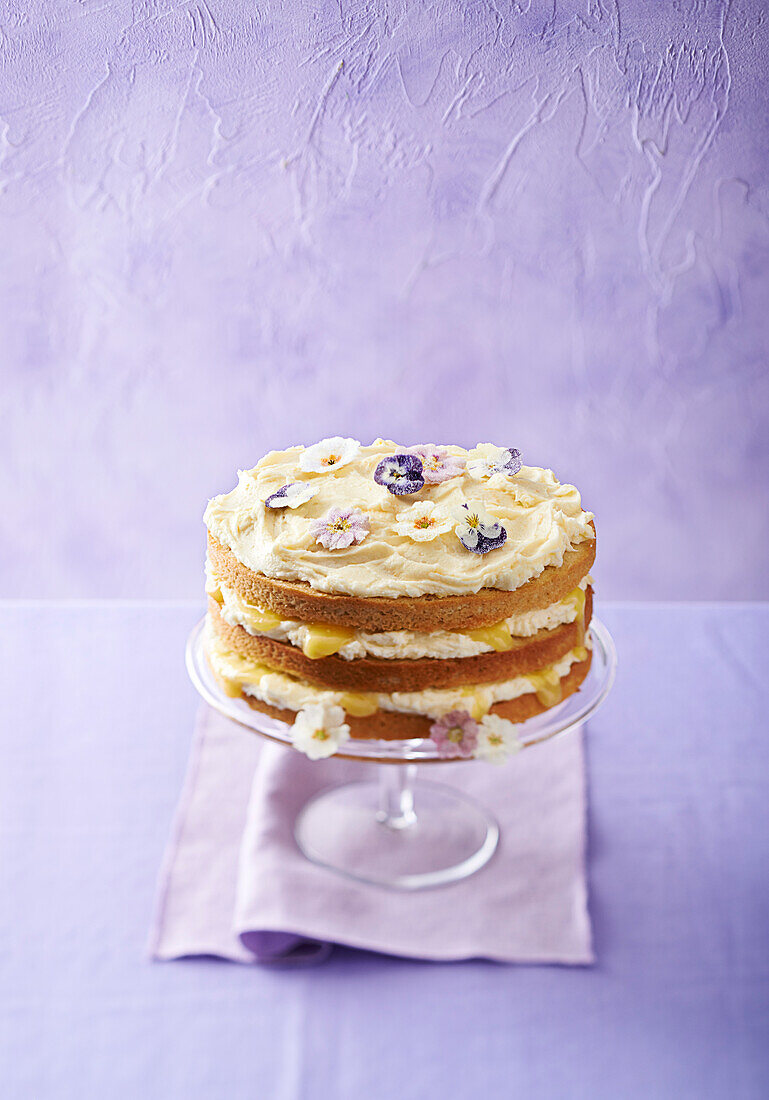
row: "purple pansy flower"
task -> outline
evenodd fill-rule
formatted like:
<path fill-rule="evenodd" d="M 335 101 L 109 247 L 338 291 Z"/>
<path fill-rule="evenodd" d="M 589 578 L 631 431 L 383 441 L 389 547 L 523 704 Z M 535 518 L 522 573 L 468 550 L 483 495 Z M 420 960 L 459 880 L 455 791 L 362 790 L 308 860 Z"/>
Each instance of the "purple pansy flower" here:
<path fill-rule="evenodd" d="M 332 550 L 341 549 L 362 542 L 370 532 L 370 523 L 368 517 L 359 509 L 354 507 L 346 508 L 334 507 L 321 519 L 314 520 L 310 525 L 310 532 L 320 545 Z"/>
<path fill-rule="evenodd" d="M 443 757 L 471 757 L 477 745 L 479 728 L 478 724 L 466 711 L 458 709 L 450 712 L 435 721 L 430 727 L 430 739 L 435 743 L 439 755 Z"/>
<path fill-rule="evenodd" d="M 457 523 L 455 531 L 462 545 L 468 550 L 477 554 L 484 554 L 503 545 L 507 537 L 506 530 L 495 517 L 489 514 L 481 505 L 464 503 L 454 514 Z"/>
<path fill-rule="evenodd" d="M 466 459 L 450 454 L 446 448 L 431 444 L 425 444 L 410 448 L 409 453 L 416 455 L 422 461 L 424 482 L 430 484 L 438 484 L 460 475 L 465 471 Z"/>
<path fill-rule="evenodd" d="M 265 506 L 270 509 L 278 509 L 286 507 L 295 508 L 313 498 L 318 493 L 318 487 L 308 483 L 296 482 L 285 484 L 278 490 L 265 499 Z"/>
<path fill-rule="evenodd" d="M 425 481 L 422 460 L 415 455 L 406 453 L 398 453 L 382 459 L 376 468 L 374 480 L 395 495 L 410 495 L 418 492 L 423 488 Z"/>

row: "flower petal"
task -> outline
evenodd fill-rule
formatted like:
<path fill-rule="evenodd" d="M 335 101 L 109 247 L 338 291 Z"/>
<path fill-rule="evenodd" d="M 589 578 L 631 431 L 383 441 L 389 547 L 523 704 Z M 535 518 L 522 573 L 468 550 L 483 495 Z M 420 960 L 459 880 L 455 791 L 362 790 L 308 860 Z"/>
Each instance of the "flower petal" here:
<path fill-rule="evenodd" d="M 431 501 L 420 501 L 398 511 L 395 529 L 398 534 L 418 542 L 430 541 L 451 530 L 453 523 L 451 517 L 446 512 Z"/>
<path fill-rule="evenodd" d="M 465 462 L 464 458 L 450 454 L 447 448 L 431 444 L 425 444 L 410 448 L 408 452 L 420 458 L 423 464 L 423 476 L 426 484 L 439 484 L 463 473 L 465 468 Z"/>
<path fill-rule="evenodd" d="M 487 539 L 496 539 L 500 534 L 502 530 L 501 524 L 497 521 L 491 522 L 480 520 L 477 526 L 478 534 Z"/>
<path fill-rule="evenodd" d="M 477 758 L 496 764 L 504 763 L 509 756 L 519 751 L 522 747 L 516 725 L 498 715 L 488 713 L 481 719 L 477 744 L 473 755 Z"/>
<path fill-rule="evenodd" d="M 469 550 L 475 551 L 481 537 L 477 530 L 467 525 L 465 525 L 456 529 L 457 536 L 462 544 Z"/>
<path fill-rule="evenodd" d="M 518 473 L 522 466 L 522 457 L 520 451 L 514 448 L 509 448 L 507 452 L 508 457 L 504 464 L 504 468 L 507 473 L 512 476 Z"/>
<path fill-rule="evenodd" d="M 477 744 L 479 729 L 478 723 L 473 719 L 467 711 L 457 709 L 444 715 L 431 724 L 430 731 L 430 738 L 435 744 L 439 755 L 449 757 L 461 756 L 466 757 L 471 756 Z"/>
<path fill-rule="evenodd" d="M 333 755 L 350 736 L 350 727 L 344 721 L 345 714 L 342 708 L 336 705 L 310 704 L 298 713 L 292 727 L 292 745 L 299 751 L 303 752 L 311 759 L 321 759 Z"/>
<path fill-rule="evenodd" d="M 320 473 L 332 471 L 346 465 L 356 457 L 360 450 L 360 442 L 351 438 L 339 437 L 330 437 L 302 450 L 299 459 L 299 467 L 306 472 Z"/>
<path fill-rule="evenodd" d="M 319 487 L 306 482 L 286 483 L 274 493 L 267 497 L 264 503 L 268 509 L 295 508 L 307 502 L 319 492 Z"/>
<path fill-rule="evenodd" d="M 359 508 L 344 508 L 334 507 L 323 517 L 312 521 L 309 526 L 310 533 L 317 543 L 328 549 L 343 549 L 353 544 L 361 543 L 370 532 L 370 520 Z"/>
<path fill-rule="evenodd" d="M 383 458 L 377 466 L 374 475 L 375 482 L 386 488 L 394 495 L 411 495 L 421 490 L 425 483 L 421 459 L 414 455 L 403 452 Z"/>

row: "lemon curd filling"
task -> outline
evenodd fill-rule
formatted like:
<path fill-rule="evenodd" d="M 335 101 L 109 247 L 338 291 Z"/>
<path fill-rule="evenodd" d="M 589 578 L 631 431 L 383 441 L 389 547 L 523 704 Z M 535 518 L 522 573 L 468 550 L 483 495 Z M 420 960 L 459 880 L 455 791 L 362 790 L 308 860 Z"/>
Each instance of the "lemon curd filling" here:
<path fill-rule="evenodd" d="M 302 640 L 302 650 L 309 659 L 317 659 L 337 653 L 347 643 L 353 640 L 355 633 L 352 629 L 318 623 L 306 624 L 306 633 Z"/>
<path fill-rule="evenodd" d="M 528 674 L 528 678 L 534 689 L 538 700 L 544 707 L 550 707 L 560 702 L 562 698 L 562 691 L 560 678 L 551 667 L 543 671 Z"/>
<path fill-rule="evenodd" d="M 226 646 L 210 626 L 207 632 L 207 654 L 212 669 L 227 695 L 237 698 L 242 692 L 277 708 L 297 711 L 316 702 L 342 706 L 348 714 L 358 717 L 368 716 L 379 710 L 395 711 L 438 717 L 459 706 L 465 706 L 474 719 L 481 719 L 496 702 L 505 701 L 533 692 L 544 706 L 551 706 L 561 700 L 561 681 L 574 663 L 585 661 L 590 646 L 577 646 L 554 664 L 537 672 L 522 674 L 509 680 L 490 684 L 471 685 L 450 689 L 430 689 L 419 692 L 371 693 L 354 693 L 321 688 L 238 653 Z"/>
<path fill-rule="evenodd" d="M 512 648 L 514 643 L 510 629 L 506 621 L 502 621 L 491 626 L 477 629 L 466 632 L 457 632 L 455 633 L 465 633 L 471 640 L 480 642 L 498 652 L 506 651 Z"/>
<path fill-rule="evenodd" d="M 370 693 L 339 693 L 339 703 L 348 714 L 357 717 L 364 717 L 369 716 L 377 712 L 379 708 L 377 697 Z"/>
<path fill-rule="evenodd" d="M 207 637 L 207 650 L 210 664 L 226 695 L 230 697 L 240 697 L 242 691 L 251 685 L 260 683 L 264 677 L 279 677 L 289 682 L 302 683 L 286 673 L 277 673 L 267 665 L 240 654 L 224 645 L 210 630 Z M 343 706 L 348 714 L 361 717 L 375 713 L 378 708 L 375 695 L 360 693 L 338 692 L 338 703 Z M 308 684 L 308 690 L 312 690 Z"/>
<path fill-rule="evenodd" d="M 578 626 L 578 645 L 583 646 L 585 638 L 585 617 L 586 589 L 581 587 L 577 587 L 566 597 L 566 601 L 572 603 L 576 610 L 576 615 L 575 620 Z"/>

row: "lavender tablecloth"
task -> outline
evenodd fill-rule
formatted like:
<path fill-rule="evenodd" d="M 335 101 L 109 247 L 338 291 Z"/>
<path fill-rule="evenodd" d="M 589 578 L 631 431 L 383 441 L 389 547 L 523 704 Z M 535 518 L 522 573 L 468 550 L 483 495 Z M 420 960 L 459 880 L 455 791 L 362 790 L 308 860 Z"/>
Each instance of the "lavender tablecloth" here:
<path fill-rule="evenodd" d="M 611 606 L 600 609 L 621 651 L 620 673 L 610 700 L 588 728 L 590 874 L 596 965 L 589 968 L 505 967 L 483 962 L 427 964 L 338 949 L 322 968 L 286 972 L 201 960 L 172 966 L 148 962 L 145 948 L 158 868 L 186 763 L 197 701 L 181 662 L 185 636 L 201 610 L 194 604 L 0 604 L 1 762 L 0 774 L 0 1075 L 3 1097 L 16 1098 L 264 1098 L 269 1100 L 448 1097 L 607 1098 L 759 1098 L 769 1094 L 769 886 L 769 738 L 767 734 L 769 606 Z"/>

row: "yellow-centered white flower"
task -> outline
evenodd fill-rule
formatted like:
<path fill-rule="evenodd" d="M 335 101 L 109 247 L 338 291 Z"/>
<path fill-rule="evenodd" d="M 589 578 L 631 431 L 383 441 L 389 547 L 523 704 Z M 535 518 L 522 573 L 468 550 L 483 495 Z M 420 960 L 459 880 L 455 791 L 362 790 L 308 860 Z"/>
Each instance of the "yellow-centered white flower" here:
<path fill-rule="evenodd" d="M 341 437 L 330 437 L 304 449 L 301 453 L 299 459 L 299 466 L 303 471 L 317 473 L 330 472 L 346 465 L 356 458 L 360 450 L 361 445 L 357 440 Z"/>
<path fill-rule="evenodd" d="M 454 522 L 448 513 L 431 502 L 427 501 L 421 501 L 401 510 L 398 514 L 395 530 L 399 534 L 418 542 L 431 541 L 437 537 L 452 530 Z"/>
<path fill-rule="evenodd" d="M 350 727 L 344 722 L 345 712 L 341 706 L 319 703 L 304 707 L 298 714 L 292 728 L 292 746 L 314 760 L 329 757 L 337 752 L 340 746 L 350 738 Z"/>
<path fill-rule="evenodd" d="M 509 756 L 519 751 L 522 746 L 519 739 L 515 724 L 497 715 L 489 713 L 485 715 L 479 723 L 478 738 L 474 756 L 485 761 L 497 764 L 503 764 Z"/>

